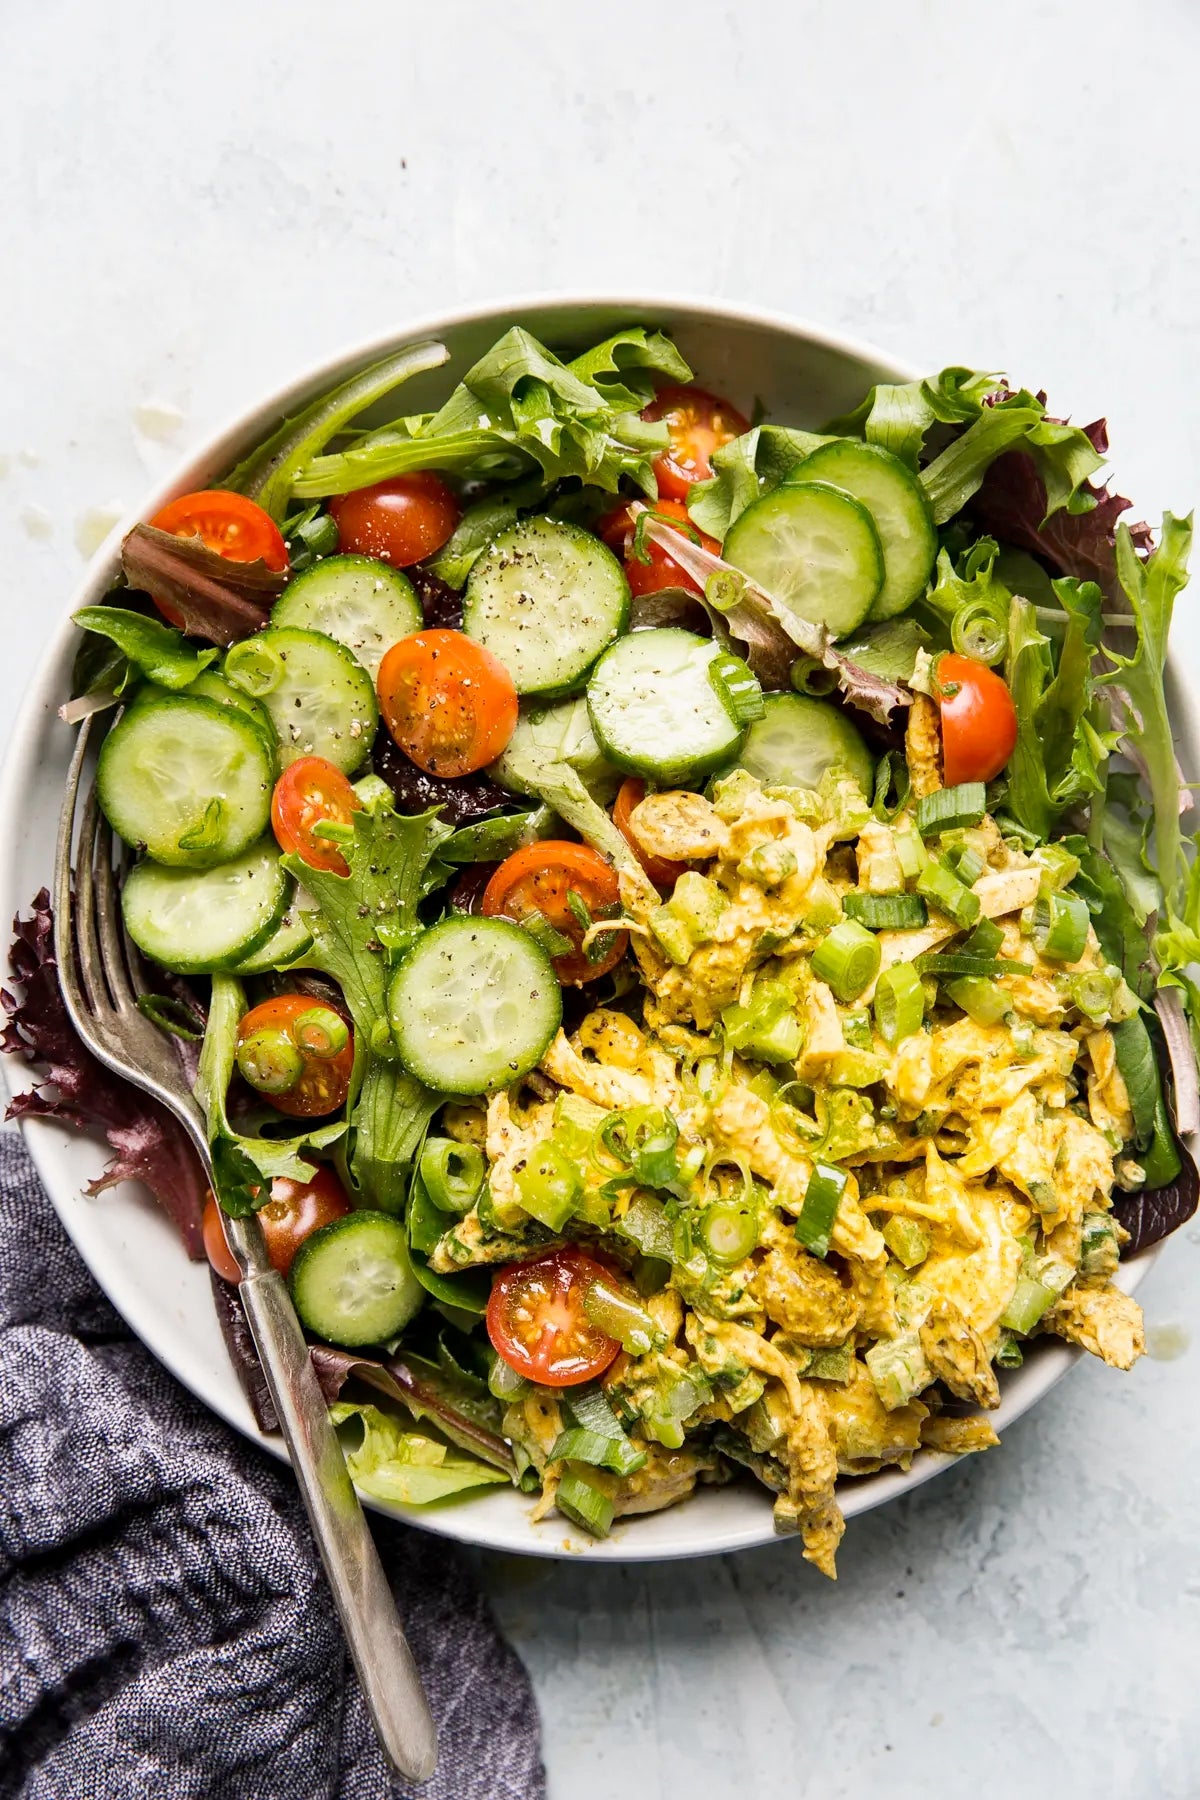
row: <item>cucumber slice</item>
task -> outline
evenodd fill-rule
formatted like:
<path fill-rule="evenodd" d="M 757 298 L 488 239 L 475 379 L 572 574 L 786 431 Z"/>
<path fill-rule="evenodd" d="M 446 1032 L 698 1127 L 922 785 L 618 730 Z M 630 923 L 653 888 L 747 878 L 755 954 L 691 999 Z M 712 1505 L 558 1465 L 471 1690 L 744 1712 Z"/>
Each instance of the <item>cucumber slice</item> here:
<path fill-rule="evenodd" d="M 103 811 L 117 834 L 129 844 L 142 845 L 156 862 L 182 868 L 203 869 L 237 856 L 262 835 L 268 821 L 275 766 L 262 731 L 237 710 L 207 699 L 172 693 L 143 698 L 124 714 L 105 740 L 98 764 L 97 789 Z"/>
<path fill-rule="evenodd" d="M 404 1224 L 388 1214 L 364 1209 L 349 1214 L 315 1231 L 299 1248 L 290 1270 L 289 1285 L 296 1311 L 303 1325 L 318 1337 L 346 1347 L 383 1343 L 395 1337 L 413 1318 L 423 1303 L 424 1292 L 412 1269 Z"/>
<path fill-rule="evenodd" d="M 627 626 L 631 601 L 629 585 L 618 559 L 597 537 L 575 525 L 546 518 L 528 518 L 501 532 L 472 567 L 464 595 L 463 631 L 489 649 L 508 669 L 520 694 L 559 696 L 576 688 L 603 651 Z"/>
<path fill-rule="evenodd" d="M 537 1065 L 562 1022 L 562 992 L 549 959 L 532 937 L 507 919 L 450 917 L 424 934 L 394 974 L 389 995 L 389 1009 L 396 1042 L 406 1067 L 429 1087 L 448 1094 L 477 1095 L 510 1085 Z"/>
<path fill-rule="evenodd" d="M 879 535 L 866 507 L 828 483 L 809 482 L 799 486 L 784 485 L 750 505 L 731 526 L 723 547 L 724 559 L 755 580 L 774 597 L 786 622 L 789 615 L 825 627 L 837 638 L 852 630 L 866 618 L 884 585 L 884 561 Z"/>
<path fill-rule="evenodd" d="M 780 693 L 765 696 L 763 717 L 751 726 L 738 758 L 738 764 L 766 785 L 815 789 L 826 770 L 838 764 L 853 776 L 869 800 L 873 792 L 874 759 L 858 730 L 844 712 L 828 701 L 801 695 Z"/>
<path fill-rule="evenodd" d="M 244 978 L 300 965 L 313 944 L 313 935 L 305 916 L 314 909 L 315 903 L 302 889 L 296 888 L 275 930 L 261 946 L 239 961 L 230 972 Z"/>
<path fill-rule="evenodd" d="M 234 646 L 226 657 L 225 678 L 261 702 L 271 718 L 280 747 L 280 762 L 283 769 L 302 756 L 315 755 L 325 758 L 349 776 L 368 759 L 379 719 L 373 681 L 352 653 L 327 635 L 306 629 L 271 627 Z"/>
<path fill-rule="evenodd" d="M 178 973 L 209 973 L 229 969 L 250 956 L 272 936 L 286 912 L 290 885 L 273 840 L 263 839 L 236 859 L 204 871 L 165 867 L 146 859 L 136 865 L 125 880 L 121 899 L 125 925 L 135 944 L 151 959 Z"/>
<path fill-rule="evenodd" d="M 931 511 L 918 479 L 899 459 L 880 446 L 837 439 L 818 448 L 787 474 L 785 486 L 815 482 L 829 483 L 861 503 L 870 514 L 880 538 L 884 564 L 883 583 L 868 616 L 873 621 L 889 619 L 906 610 L 922 594 L 931 576 L 937 551 L 937 536 Z"/>
<path fill-rule="evenodd" d="M 190 685 L 186 691 L 188 697 L 208 699 L 220 705 L 230 707 L 251 721 L 261 732 L 274 766 L 277 761 L 277 740 L 273 724 L 265 708 L 257 701 L 234 686 L 215 670 L 206 668 Z"/>
<path fill-rule="evenodd" d="M 588 709 L 595 736 L 608 758 L 617 766 L 666 784 L 695 782 L 736 755 L 744 735 L 726 691 L 713 666 L 722 655 L 716 643 L 674 626 L 638 631 L 618 641 L 600 659 L 588 684 Z"/>
<path fill-rule="evenodd" d="M 349 650 L 375 681 L 383 655 L 396 641 L 421 629 L 424 616 L 409 577 L 382 561 L 361 555 L 336 555 L 325 558 L 293 578 L 275 605 L 271 617 L 272 626 L 303 629 L 323 633 Z"/>

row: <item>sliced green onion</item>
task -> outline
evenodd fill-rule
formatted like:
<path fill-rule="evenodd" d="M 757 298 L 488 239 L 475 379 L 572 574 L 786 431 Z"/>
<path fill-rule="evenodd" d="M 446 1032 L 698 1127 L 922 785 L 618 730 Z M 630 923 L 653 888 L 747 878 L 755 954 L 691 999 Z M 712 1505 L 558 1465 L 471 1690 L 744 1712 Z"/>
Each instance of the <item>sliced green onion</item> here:
<path fill-rule="evenodd" d="M 619 1439 L 626 1435 L 603 1390 L 598 1386 L 588 1386 L 567 1391 L 563 1396 L 563 1405 L 573 1425 L 604 1437 Z"/>
<path fill-rule="evenodd" d="M 717 611 L 724 614 L 730 611 L 741 602 L 745 586 L 744 579 L 731 569 L 712 571 L 705 582 L 705 600 Z"/>
<path fill-rule="evenodd" d="M 615 1508 L 607 1493 L 574 1468 L 568 1467 L 562 1475 L 555 1494 L 555 1504 L 565 1516 L 596 1537 L 605 1538 L 610 1532 L 615 1514 Z"/>
<path fill-rule="evenodd" d="M 906 1405 L 929 1384 L 932 1378 L 918 1335 L 913 1331 L 877 1343 L 866 1354 L 865 1361 L 880 1400 L 887 1410 L 896 1410 Z"/>
<path fill-rule="evenodd" d="M 608 1153 L 633 1173 L 639 1183 L 649 1187 L 670 1188 L 679 1181 L 681 1173 L 677 1151 L 678 1127 L 673 1115 L 666 1109 L 639 1107 L 610 1114 L 601 1127 L 600 1138 Z"/>
<path fill-rule="evenodd" d="M 891 1048 L 920 1029 L 924 1018 L 925 994 L 919 974 L 912 963 L 900 963 L 883 970 L 877 981 L 874 999 L 875 1020 L 881 1036 Z"/>
<path fill-rule="evenodd" d="M 1057 1297 L 1055 1290 L 1029 1275 L 1023 1274 L 1018 1279 L 1013 1295 L 1000 1319 L 1001 1325 L 1025 1337 L 1030 1333 Z"/>
<path fill-rule="evenodd" d="M 981 823 L 986 814 L 986 790 L 983 782 L 967 782 L 952 787 L 939 789 L 918 799 L 916 809 L 917 830 L 925 837 L 951 830 L 972 827 Z"/>
<path fill-rule="evenodd" d="M 965 886 L 971 887 L 985 871 L 986 863 L 971 846 L 960 846 L 948 853 L 945 858 L 946 864 Z"/>
<path fill-rule="evenodd" d="M 906 893 L 885 895 L 854 892 L 843 895 L 842 904 L 844 913 L 872 931 L 913 928 L 925 925 L 928 919 L 928 911 L 925 902 L 919 895 Z"/>
<path fill-rule="evenodd" d="M 238 1044 L 236 1055 L 237 1065 L 243 1077 L 256 1091 L 270 1095 L 287 1093 L 297 1085 L 304 1073 L 304 1057 L 289 1032 L 274 1026 L 262 1026 L 252 1032 Z"/>
<path fill-rule="evenodd" d="M 1067 987 L 1072 1000 L 1078 1010 L 1090 1019 L 1097 1020 L 1109 1017 L 1117 990 L 1117 979 L 1100 970 L 1090 970 L 1075 974 L 1068 978 Z"/>
<path fill-rule="evenodd" d="M 1088 1212 L 1083 1216 L 1081 1238 L 1081 1273 L 1090 1276 L 1111 1276 L 1116 1270 L 1119 1260 L 1119 1248 L 1114 1223 L 1108 1213 Z"/>
<path fill-rule="evenodd" d="M 339 1013 L 326 1006 L 315 1006 L 296 1017 L 292 1025 L 293 1037 L 300 1048 L 321 1060 L 331 1059 L 341 1054 L 349 1042 L 349 1028 Z"/>
<path fill-rule="evenodd" d="M 790 673 L 791 684 L 795 691 L 810 697 L 826 697 L 833 693 L 838 685 L 838 673 L 815 658 L 801 655 L 793 664 Z"/>
<path fill-rule="evenodd" d="M 525 1166 L 515 1177 L 516 1198 L 522 1209 L 552 1232 L 560 1232 L 574 1212 L 582 1184 L 578 1171 L 556 1147 L 548 1140 L 536 1147 Z"/>
<path fill-rule="evenodd" d="M 1000 1023 L 1012 1010 L 1012 998 L 996 982 L 986 977 L 966 975 L 950 980 L 946 987 L 947 994 L 974 1023 L 987 1027 Z"/>
<path fill-rule="evenodd" d="M 1034 909 L 1032 935 L 1035 946 L 1045 959 L 1070 963 L 1077 961 L 1086 947 L 1090 918 L 1088 907 L 1082 897 L 1067 891 L 1038 894 Z"/>
<path fill-rule="evenodd" d="M 285 672 L 284 661 L 272 646 L 263 644 L 254 636 L 233 644 L 226 653 L 223 670 L 226 679 L 244 693 L 254 698 L 262 698 L 274 691 L 283 678 Z"/>
<path fill-rule="evenodd" d="M 870 1016 L 867 1012 L 846 1015 L 843 1020 L 843 1035 L 847 1046 L 856 1049 L 871 1051 L 874 1046 L 874 1036 L 871 1025 Z"/>
<path fill-rule="evenodd" d="M 1003 660 L 1008 648 L 1007 607 L 1001 608 L 991 601 L 976 598 L 963 603 L 955 613 L 951 623 L 951 636 L 954 649 L 960 654 L 991 667 Z"/>
<path fill-rule="evenodd" d="M 583 1428 L 570 1428 L 561 1433 L 554 1443 L 549 1454 L 549 1461 L 568 1460 L 605 1468 L 620 1476 L 627 1476 L 644 1467 L 647 1459 L 645 1451 L 638 1450 L 623 1433 L 617 1438 L 602 1436 Z"/>
<path fill-rule="evenodd" d="M 718 1200 L 710 1204 L 702 1214 L 698 1226 L 698 1238 L 706 1251 L 716 1263 L 732 1266 L 749 1257 L 759 1243 L 760 1220 L 757 1205 L 744 1203 L 738 1200 Z"/>
<path fill-rule="evenodd" d="M 959 926 L 965 928 L 975 923 L 981 912 L 981 902 L 979 896 L 961 882 L 945 865 L 931 860 L 919 873 L 916 884 L 918 891 L 936 908 L 946 914 Z"/>
<path fill-rule="evenodd" d="M 806 1190 L 801 1210 L 795 1225 L 795 1237 L 816 1256 L 823 1257 L 828 1253 L 832 1230 L 841 1201 L 847 1186 L 847 1177 L 843 1169 L 816 1159 Z"/>
<path fill-rule="evenodd" d="M 854 1001 L 874 980 L 880 969 L 881 953 L 879 943 L 872 933 L 852 919 L 847 919 L 830 931 L 813 952 L 811 964 L 814 973 L 829 986 L 837 998 L 847 1003 Z"/>
<path fill-rule="evenodd" d="M 709 677 L 718 695 L 728 707 L 738 725 L 744 727 L 763 717 L 765 707 L 761 685 L 743 659 L 728 652 L 719 652 L 709 664 Z"/>
<path fill-rule="evenodd" d="M 684 1440 L 684 1422 L 700 1407 L 712 1399 L 712 1385 L 698 1367 L 692 1367 L 687 1373 L 679 1372 L 669 1385 L 660 1387 L 641 1411 L 646 1435 L 668 1448 L 680 1449 Z"/>
<path fill-rule="evenodd" d="M 1013 959 L 975 956 L 964 951 L 926 952 L 916 958 L 915 966 L 920 974 L 937 978 L 964 977 L 985 978 L 1014 973 L 1028 973 L 1026 965 Z"/>
<path fill-rule="evenodd" d="M 927 1259 L 931 1245 L 931 1238 L 928 1230 L 917 1221 L 895 1214 L 884 1225 L 882 1235 L 886 1244 L 906 1270 L 917 1267 Z"/>
<path fill-rule="evenodd" d="M 483 1154 L 477 1146 L 441 1137 L 427 1138 L 420 1160 L 420 1175 L 430 1198 L 441 1211 L 464 1214 L 470 1211 L 483 1185 L 485 1167 Z"/>
<path fill-rule="evenodd" d="M 646 1355 L 654 1346 L 657 1334 L 653 1319 L 640 1303 L 607 1282 L 596 1280 L 586 1288 L 583 1298 L 583 1309 L 590 1322 L 606 1335 L 617 1340 L 631 1356 Z"/>
<path fill-rule="evenodd" d="M 921 838 L 912 820 L 906 818 L 898 822 L 893 828 L 896 853 L 905 879 L 913 879 L 918 876 L 928 860 Z"/>
<path fill-rule="evenodd" d="M 1003 1369 L 1014 1369 L 1023 1366 L 1024 1356 L 1019 1341 L 1008 1331 L 1002 1333 L 993 1358 L 996 1367 Z"/>
<path fill-rule="evenodd" d="M 544 913 L 535 908 L 523 914 L 518 923 L 550 958 L 571 954 L 576 947 L 571 938 L 558 930 Z"/>
<path fill-rule="evenodd" d="M 990 918 L 981 917 L 973 930 L 960 947 L 963 953 L 986 959 L 992 959 L 1000 949 L 1004 940 L 1004 930 Z"/>
<path fill-rule="evenodd" d="M 1058 842 L 1039 846 L 1033 854 L 1033 860 L 1041 870 L 1041 890 L 1058 891 L 1068 886 L 1078 874 L 1081 866 L 1078 858 Z"/>

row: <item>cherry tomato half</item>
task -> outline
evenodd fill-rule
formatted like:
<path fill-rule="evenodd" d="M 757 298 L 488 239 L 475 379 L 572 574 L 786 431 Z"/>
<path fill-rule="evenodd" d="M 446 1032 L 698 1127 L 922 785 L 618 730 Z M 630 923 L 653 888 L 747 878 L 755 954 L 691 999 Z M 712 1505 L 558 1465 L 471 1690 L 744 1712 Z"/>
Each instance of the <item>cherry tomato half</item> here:
<path fill-rule="evenodd" d="M 517 724 L 518 696 L 509 672 L 490 651 L 455 629 L 429 629 L 401 639 L 385 653 L 378 672 L 377 687 L 382 715 L 389 734 L 409 759 L 431 776 L 454 777 L 471 773 L 494 761 L 506 747 Z"/>
<path fill-rule="evenodd" d="M 329 510 L 337 525 L 340 551 L 379 558 L 403 569 L 434 554 L 451 536 L 461 518 L 459 502 L 449 487 L 432 471 L 420 471 L 398 477 L 330 499 Z"/>
<path fill-rule="evenodd" d="M 711 458 L 714 451 L 749 429 L 749 421 L 725 401 L 697 387 L 663 387 L 641 414 L 642 420 L 666 422 L 670 435 L 670 447 L 653 462 L 660 496 L 683 500 L 693 482 L 709 479 L 712 473 Z"/>
<path fill-rule="evenodd" d="M 685 863 L 676 862 L 644 851 L 629 827 L 630 815 L 645 797 L 646 789 L 645 783 L 640 777 L 629 777 L 622 784 L 615 801 L 612 813 L 613 822 L 634 851 L 650 879 L 660 889 L 671 888 L 687 867 Z"/>
<path fill-rule="evenodd" d="M 239 1023 L 237 1061 L 242 1076 L 277 1110 L 291 1117 L 317 1117 L 329 1114 L 345 1104 L 354 1058 L 353 1032 L 336 1009 L 306 994 L 283 994 L 258 1004 L 245 1014 Z"/>
<path fill-rule="evenodd" d="M 1017 740 L 1017 717 L 1009 689 L 1001 677 L 984 664 L 953 652 L 940 656 L 936 668 L 937 685 L 943 696 L 939 701 L 943 748 L 943 778 L 948 787 L 971 781 L 991 781 L 1007 764 Z"/>
<path fill-rule="evenodd" d="M 644 538 L 644 549 L 650 560 L 642 561 L 632 550 L 636 522 L 630 511 L 630 503 L 625 502 L 597 522 L 597 532 L 612 549 L 624 558 L 624 569 L 632 593 L 635 597 L 653 594 L 668 588 L 680 588 L 690 593 L 701 594 L 703 587 L 655 541 Z M 683 501 L 667 499 L 649 503 L 654 514 L 666 523 L 677 519 L 686 534 L 690 534 L 707 550 L 719 554 L 720 544 L 692 526 Z"/>
<path fill-rule="evenodd" d="M 269 569 L 280 573 L 289 567 L 286 544 L 276 524 L 265 510 L 249 499 L 229 490 L 202 490 L 180 496 L 159 511 L 149 522 L 153 528 L 184 539 L 198 537 L 207 549 L 233 562 L 249 563 L 261 560 Z M 171 604 L 156 600 L 160 610 L 178 628 L 183 619 Z"/>
<path fill-rule="evenodd" d="M 624 954 L 629 934 L 620 931 L 596 961 L 589 961 L 580 944 L 586 927 L 571 906 L 572 893 L 595 922 L 620 903 L 618 878 L 610 865 L 589 846 L 569 841 L 541 840 L 512 853 L 496 870 L 483 893 L 482 911 L 485 916 L 503 916 L 518 922 L 538 912 L 551 927 L 569 939 L 575 948 L 552 958 L 556 974 L 564 985 L 579 985 L 610 971 Z M 603 943 L 598 936 L 592 946 Z"/>
<path fill-rule="evenodd" d="M 317 1167 L 311 1181 L 304 1183 L 281 1177 L 272 1180 L 270 1200 L 257 1213 L 272 1266 L 285 1276 L 301 1243 L 316 1230 L 349 1212 L 351 1206 L 336 1176 L 326 1167 Z M 203 1219 L 204 1246 L 211 1265 L 225 1280 L 237 1284 L 242 1277 L 224 1236 L 221 1209 L 210 1191 L 206 1198 Z"/>
<path fill-rule="evenodd" d="M 298 855 L 309 867 L 345 875 L 349 873 L 347 860 L 335 842 L 315 835 L 314 827 L 331 823 L 347 825 L 360 804 L 350 782 L 343 772 L 322 757 L 308 756 L 291 763 L 276 782 L 271 801 L 272 829 L 282 851 Z"/>
<path fill-rule="evenodd" d="M 592 1282 L 611 1279 L 608 1270 L 581 1251 L 570 1246 L 529 1261 L 507 1265 L 494 1280 L 485 1319 L 490 1342 L 505 1362 L 525 1378 L 543 1386 L 566 1387 L 586 1382 L 604 1371 L 620 1351 L 619 1343 L 594 1327 L 583 1311 L 583 1298 Z"/>

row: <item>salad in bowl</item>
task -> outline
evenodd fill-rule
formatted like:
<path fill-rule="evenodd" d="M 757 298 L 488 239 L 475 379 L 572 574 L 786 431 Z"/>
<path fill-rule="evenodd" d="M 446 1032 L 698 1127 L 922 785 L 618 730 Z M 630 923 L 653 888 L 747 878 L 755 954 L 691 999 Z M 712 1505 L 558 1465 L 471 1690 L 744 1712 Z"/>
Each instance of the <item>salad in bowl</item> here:
<path fill-rule="evenodd" d="M 209 1123 L 215 1193 L 167 1116 L 88 1062 L 58 998 L 46 896 L 18 923 L 5 1045 L 44 1077 L 13 1109 L 103 1126 L 117 1155 L 109 1177 L 141 1176 L 209 1264 L 226 1341 L 264 1430 L 273 1423 L 241 1311 L 221 1214 L 257 1213 L 306 1333 L 355 1481 L 365 1494 L 411 1506 L 506 1483 L 590 1535 L 734 1480 L 759 1483 L 778 1529 L 833 1575 L 845 1479 L 989 1447 L 1006 1376 L 1051 1335 L 1128 1370 L 1144 1349 L 1140 1310 L 1119 1282 L 1121 1262 L 1191 1216 L 1198 1183 L 1183 1139 L 1200 1125 L 1195 1053 L 1200 896 L 1165 690 L 1171 608 L 1185 581 L 1191 521 L 1129 527 L 1123 500 L 1098 484 L 1105 432 L 1053 419 L 1040 395 L 966 368 L 875 388 L 817 432 L 758 417 L 752 396 L 709 393 L 668 334 L 634 324 L 568 360 L 517 326 L 471 367 L 436 411 L 405 413 L 404 383 L 447 360 L 439 343 L 409 345 L 310 403 L 214 486 L 179 496 L 125 537 L 120 581 L 85 610 L 67 722 L 95 719 L 98 803 L 122 846 L 122 911 L 148 1014 L 173 1037 Z"/>

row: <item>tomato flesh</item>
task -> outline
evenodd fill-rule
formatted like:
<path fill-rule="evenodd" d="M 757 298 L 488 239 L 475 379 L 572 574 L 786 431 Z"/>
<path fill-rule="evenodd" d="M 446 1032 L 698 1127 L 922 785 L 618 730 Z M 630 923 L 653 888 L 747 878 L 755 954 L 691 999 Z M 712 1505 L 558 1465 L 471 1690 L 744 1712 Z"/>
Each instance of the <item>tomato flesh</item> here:
<path fill-rule="evenodd" d="M 584 1295 L 594 1281 L 610 1279 L 608 1270 L 581 1251 L 569 1246 L 535 1259 L 506 1266 L 493 1282 L 486 1320 L 490 1342 L 505 1362 L 523 1377 L 542 1386 L 565 1387 L 588 1381 L 604 1371 L 620 1352 L 620 1344 L 593 1325 L 583 1310 Z"/>
<path fill-rule="evenodd" d="M 216 489 L 188 493 L 167 504 L 149 521 L 152 528 L 183 539 L 198 538 L 206 548 L 232 562 L 251 563 L 261 560 L 270 571 L 283 572 L 289 567 L 287 547 L 279 528 L 262 507 L 233 491 Z M 160 611 L 177 627 L 182 626 L 182 617 L 170 603 L 155 599 Z"/>
<path fill-rule="evenodd" d="M 337 526 L 340 551 L 383 559 L 396 567 L 406 568 L 434 554 L 451 536 L 461 517 L 459 502 L 449 486 L 431 471 L 420 471 L 387 480 L 331 499 L 328 507 Z"/>
<path fill-rule="evenodd" d="M 350 1203 L 338 1179 L 329 1168 L 317 1167 L 309 1183 L 279 1177 L 272 1180 L 270 1198 L 256 1214 L 263 1232 L 268 1257 L 273 1267 L 286 1276 L 300 1244 L 313 1232 L 350 1212 Z M 221 1210 L 211 1190 L 206 1197 L 203 1218 L 204 1246 L 211 1266 L 223 1279 L 236 1285 L 242 1274 L 225 1238 Z"/>
<path fill-rule="evenodd" d="M 661 889 L 671 888 L 688 866 L 684 863 L 676 862 L 644 851 L 631 830 L 629 823 L 631 814 L 645 797 L 646 784 L 640 777 L 629 777 L 623 783 L 617 795 L 612 814 L 613 822 L 631 847 L 652 882 Z"/>
<path fill-rule="evenodd" d="M 516 851 L 498 867 L 484 891 L 481 910 L 485 916 L 503 916 L 519 922 L 539 913 L 549 926 L 571 941 L 573 950 L 551 957 L 557 976 L 564 985 L 580 985 L 610 971 L 625 953 L 628 936 L 624 931 L 613 934 L 613 940 L 596 960 L 590 962 L 581 945 L 585 927 L 572 908 L 569 896 L 574 893 L 595 922 L 620 905 L 619 883 L 613 868 L 589 846 L 568 841 L 542 840 Z"/>
<path fill-rule="evenodd" d="M 301 1043 L 297 1034 L 298 1022 L 315 1011 L 335 1013 L 334 1009 L 309 995 L 292 993 L 276 996 L 250 1009 L 238 1023 L 238 1049 L 254 1038 L 275 1039 L 286 1054 L 297 1061 L 298 1077 L 284 1091 L 258 1090 L 266 1101 L 283 1114 L 296 1117 L 322 1117 L 337 1110 L 346 1102 L 354 1059 L 353 1032 L 347 1027 L 344 1045 L 333 1054 L 319 1055 Z"/>
<path fill-rule="evenodd" d="M 518 696 L 510 674 L 493 654 L 458 630 L 437 628 L 413 634 L 390 646 L 379 667 L 377 687 L 383 720 L 394 742 L 417 766 L 432 776 L 455 777 L 473 772 L 496 760 L 508 743 L 517 724 Z"/>
<path fill-rule="evenodd" d="M 943 695 L 939 702 L 943 753 L 943 778 L 948 787 L 971 781 L 990 781 L 1000 774 L 1011 756 L 1017 740 L 1017 716 L 1010 692 L 1002 678 L 984 664 L 956 653 L 945 653 L 937 660 L 937 686 Z"/>
<path fill-rule="evenodd" d="M 727 442 L 749 430 L 749 421 L 726 401 L 698 387 L 665 386 L 642 412 L 642 420 L 666 422 L 670 436 L 669 448 L 653 461 L 660 497 L 684 500 L 692 483 L 711 478 L 713 453 Z"/>
<path fill-rule="evenodd" d="M 625 574 L 634 597 L 650 595 L 672 587 L 700 595 L 704 588 L 666 550 L 647 536 L 642 546 L 649 559 L 644 561 L 632 551 L 637 520 L 631 514 L 630 503 L 624 503 L 597 523 L 598 534 L 623 558 Z M 665 524 L 678 520 L 685 535 L 691 533 L 707 551 L 719 553 L 718 543 L 691 525 L 685 504 L 677 500 L 660 500 L 651 505 L 650 510 Z"/>
<path fill-rule="evenodd" d="M 299 856 L 309 867 L 344 875 L 350 873 L 346 858 L 335 842 L 316 835 L 316 828 L 325 824 L 348 825 L 360 804 L 350 782 L 343 772 L 323 758 L 314 756 L 297 758 L 281 775 L 274 788 L 271 806 L 272 829 L 282 851 Z"/>

